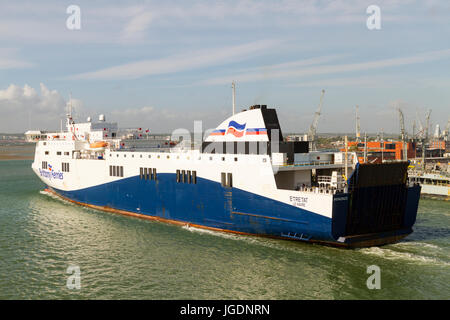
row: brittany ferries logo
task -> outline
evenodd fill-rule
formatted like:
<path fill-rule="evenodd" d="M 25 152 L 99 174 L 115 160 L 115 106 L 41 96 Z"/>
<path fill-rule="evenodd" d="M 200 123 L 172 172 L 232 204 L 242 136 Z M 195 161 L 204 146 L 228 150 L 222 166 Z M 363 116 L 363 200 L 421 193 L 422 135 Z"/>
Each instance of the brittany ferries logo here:
<path fill-rule="evenodd" d="M 239 122 L 234 121 L 230 121 L 226 130 L 224 129 L 218 129 L 214 130 L 211 134 L 213 136 L 223 136 L 227 134 L 231 134 L 238 138 L 244 137 L 244 133 L 246 135 L 267 135 L 267 129 L 265 128 L 247 128 L 246 130 L 246 123 L 242 124 L 237 123 Z"/>
<path fill-rule="evenodd" d="M 56 172 L 50 163 L 49 165 L 48 163 L 48 172 L 47 170 L 39 169 L 39 172 L 41 176 L 49 179 L 56 179 L 63 180 L 63 173 L 61 172 Z"/>
<path fill-rule="evenodd" d="M 234 121 L 230 121 L 228 127 L 226 134 L 231 134 L 235 136 L 236 137 L 241 137 L 244 135 L 245 131 L 246 123 L 242 124 L 242 125 Z"/>

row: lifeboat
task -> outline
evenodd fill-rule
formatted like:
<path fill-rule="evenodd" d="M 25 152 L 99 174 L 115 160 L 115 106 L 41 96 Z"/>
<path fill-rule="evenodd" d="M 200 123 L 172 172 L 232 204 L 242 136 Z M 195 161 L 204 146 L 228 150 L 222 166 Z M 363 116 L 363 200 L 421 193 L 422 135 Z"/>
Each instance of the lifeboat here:
<path fill-rule="evenodd" d="M 92 149 L 96 149 L 105 148 L 108 144 L 106 143 L 108 142 L 101 141 L 97 142 L 91 143 L 89 147 Z"/>

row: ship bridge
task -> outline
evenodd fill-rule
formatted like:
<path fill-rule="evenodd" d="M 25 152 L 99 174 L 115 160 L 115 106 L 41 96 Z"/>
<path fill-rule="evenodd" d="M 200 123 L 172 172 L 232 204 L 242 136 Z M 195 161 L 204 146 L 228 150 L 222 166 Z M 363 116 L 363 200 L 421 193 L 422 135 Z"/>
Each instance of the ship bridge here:
<path fill-rule="evenodd" d="M 321 193 L 339 189 L 343 190 L 345 186 L 345 165 L 348 171 L 352 172 L 358 158 L 352 153 L 347 154 L 347 161 L 344 152 L 327 152 L 309 151 L 309 141 L 284 141 L 281 129 L 275 109 L 268 109 L 266 105 L 255 105 L 250 108 L 232 116 L 225 120 L 210 134 L 202 145 L 202 153 L 207 153 L 243 155 L 270 155 L 275 181 L 278 189 L 291 190 L 301 190 Z"/>

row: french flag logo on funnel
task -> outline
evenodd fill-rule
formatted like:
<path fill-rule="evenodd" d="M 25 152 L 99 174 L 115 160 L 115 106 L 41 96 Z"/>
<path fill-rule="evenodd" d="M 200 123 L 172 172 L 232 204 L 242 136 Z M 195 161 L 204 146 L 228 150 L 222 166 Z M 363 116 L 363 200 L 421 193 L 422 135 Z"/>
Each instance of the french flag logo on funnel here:
<path fill-rule="evenodd" d="M 232 134 L 236 137 L 241 137 L 243 136 L 245 131 L 246 123 L 242 124 L 240 124 L 234 121 L 230 121 L 228 126 L 227 133 L 228 134 Z"/>

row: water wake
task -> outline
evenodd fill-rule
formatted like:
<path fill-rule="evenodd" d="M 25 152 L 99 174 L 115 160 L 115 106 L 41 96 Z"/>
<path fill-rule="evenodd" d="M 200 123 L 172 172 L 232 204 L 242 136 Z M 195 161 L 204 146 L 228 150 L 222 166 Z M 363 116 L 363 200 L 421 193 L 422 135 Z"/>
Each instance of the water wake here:
<path fill-rule="evenodd" d="M 441 260 L 433 257 L 429 257 L 421 255 L 408 252 L 402 252 L 386 248 L 374 247 L 369 248 L 358 249 L 358 251 L 365 254 L 376 256 L 386 259 L 391 260 L 401 260 L 406 261 L 411 263 L 426 264 L 448 266 L 450 266 L 450 263 Z"/>

